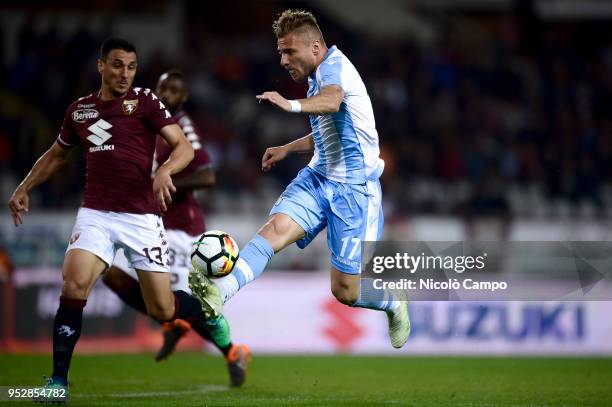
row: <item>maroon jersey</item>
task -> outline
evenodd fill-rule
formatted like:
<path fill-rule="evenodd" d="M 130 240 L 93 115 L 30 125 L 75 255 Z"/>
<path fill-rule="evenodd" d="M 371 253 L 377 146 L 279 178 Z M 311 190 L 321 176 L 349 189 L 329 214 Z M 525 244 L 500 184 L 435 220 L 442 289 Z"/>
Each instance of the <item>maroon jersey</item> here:
<path fill-rule="evenodd" d="M 164 105 L 150 89 L 136 87 L 130 90 L 125 97 L 102 102 L 97 92 L 79 99 L 71 104 L 66 113 L 57 142 L 61 147 L 68 148 L 80 144 L 85 152 L 87 165 L 85 190 L 82 206 L 98 210 L 144 214 L 149 213 L 160 213 L 153 195 L 151 173 L 156 136 L 164 126 L 176 123 Z"/>
<path fill-rule="evenodd" d="M 199 235 L 205 231 L 205 226 L 204 215 L 194 196 L 192 189 L 180 189 L 172 197 L 172 202 L 168 207 L 163 219 L 165 228 L 169 230 L 181 230 L 192 236 Z M 172 177 L 176 179 L 190 175 L 200 170 L 211 166 L 212 162 L 205 148 L 201 133 L 194 123 L 184 111 L 179 111 L 174 116 L 189 141 L 190 141 L 195 153 L 194 158 L 188 166 L 179 173 Z M 161 166 L 168 158 L 171 152 L 170 147 L 161 136 L 157 141 L 156 152 L 156 166 Z"/>

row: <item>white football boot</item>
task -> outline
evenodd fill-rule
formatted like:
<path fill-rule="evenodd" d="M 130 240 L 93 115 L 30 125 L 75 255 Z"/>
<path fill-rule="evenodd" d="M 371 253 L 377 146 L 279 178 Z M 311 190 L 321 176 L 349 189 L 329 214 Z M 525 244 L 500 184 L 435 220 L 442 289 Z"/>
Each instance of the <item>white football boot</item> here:
<path fill-rule="evenodd" d="M 189 286 L 194 296 L 201 302 L 203 310 L 207 319 L 215 319 L 222 315 L 223 311 L 223 302 L 220 290 L 209 278 L 200 273 L 195 271 L 191 271 L 188 278 Z"/>
<path fill-rule="evenodd" d="M 388 323 L 388 330 L 391 343 L 394 348 L 400 348 L 405 344 L 409 337 L 411 328 L 408 309 L 408 302 L 406 293 L 402 291 L 401 294 L 394 295 L 394 301 L 396 305 L 392 310 L 387 311 Z"/>

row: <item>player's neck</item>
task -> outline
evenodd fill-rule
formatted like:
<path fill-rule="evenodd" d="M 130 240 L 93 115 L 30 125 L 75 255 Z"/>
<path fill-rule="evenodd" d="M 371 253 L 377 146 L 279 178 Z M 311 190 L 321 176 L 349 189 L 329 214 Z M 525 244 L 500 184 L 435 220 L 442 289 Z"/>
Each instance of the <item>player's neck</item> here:
<path fill-rule="evenodd" d="M 317 67 L 324 61 L 328 51 L 328 48 L 324 45 L 322 45 L 320 51 L 318 55 L 317 54 L 316 64 L 315 66 Z"/>
<path fill-rule="evenodd" d="M 128 92 L 118 95 L 113 93 L 110 89 L 106 88 L 103 86 L 98 92 L 98 98 L 103 101 L 108 101 L 125 97 L 126 96 Z"/>

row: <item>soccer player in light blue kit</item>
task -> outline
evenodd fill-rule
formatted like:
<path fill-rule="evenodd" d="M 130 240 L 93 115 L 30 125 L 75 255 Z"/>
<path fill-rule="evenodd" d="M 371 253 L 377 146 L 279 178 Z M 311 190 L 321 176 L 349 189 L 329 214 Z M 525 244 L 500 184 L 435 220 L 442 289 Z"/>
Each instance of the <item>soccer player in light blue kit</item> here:
<path fill-rule="evenodd" d="M 193 292 L 213 314 L 220 314 L 224 303 L 246 284 L 259 276 L 273 255 L 295 241 L 300 248 L 306 247 L 318 233 L 326 227 L 328 244 L 331 254 L 331 291 L 342 304 L 385 311 L 389 321 L 389 333 L 392 345 L 399 349 L 407 341 L 410 331 L 407 302 L 392 296 L 391 292 L 362 296 L 360 288 L 361 242 L 380 240 L 384 221 L 381 203 L 382 194 L 379 179 L 385 164 L 379 157 L 378 137 L 371 103 L 362 79 L 349 59 L 335 46 L 327 48 L 315 18 L 311 13 L 299 10 L 285 10 L 273 25 L 282 65 L 296 82 L 308 79 L 309 87 L 307 99 L 287 100 L 276 92 L 266 92 L 256 97 L 288 112 L 309 114 L 313 132 L 284 146 L 267 148 L 262 159 L 262 170 L 267 171 L 290 153 L 315 151 L 313 157 L 307 167 L 301 170 L 273 206 L 268 221 L 242 250 L 234 271 L 225 277 L 211 281 L 195 272 L 190 275 L 190 286 Z"/>

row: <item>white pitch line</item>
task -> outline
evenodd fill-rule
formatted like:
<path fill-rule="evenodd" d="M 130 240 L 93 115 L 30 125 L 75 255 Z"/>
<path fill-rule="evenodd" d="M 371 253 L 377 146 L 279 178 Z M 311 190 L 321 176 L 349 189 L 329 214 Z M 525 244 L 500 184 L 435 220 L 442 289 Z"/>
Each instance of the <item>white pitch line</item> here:
<path fill-rule="evenodd" d="M 125 393 L 91 394 L 91 393 L 75 395 L 71 395 L 71 398 L 94 398 L 101 397 L 124 398 L 157 397 L 168 397 L 182 395 L 204 394 L 214 392 L 227 391 L 230 389 L 226 386 L 218 385 L 201 385 L 194 389 L 186 390 L 170 391 L 148 392 L 129 392 Z"/>

